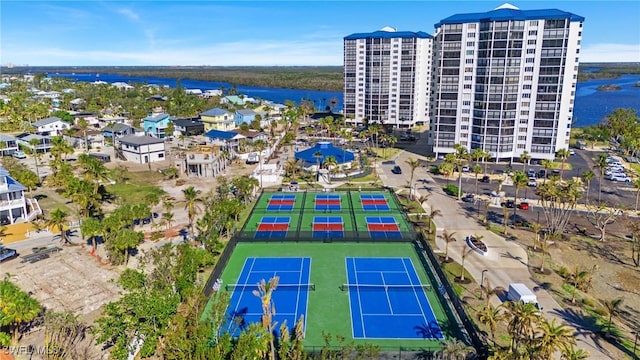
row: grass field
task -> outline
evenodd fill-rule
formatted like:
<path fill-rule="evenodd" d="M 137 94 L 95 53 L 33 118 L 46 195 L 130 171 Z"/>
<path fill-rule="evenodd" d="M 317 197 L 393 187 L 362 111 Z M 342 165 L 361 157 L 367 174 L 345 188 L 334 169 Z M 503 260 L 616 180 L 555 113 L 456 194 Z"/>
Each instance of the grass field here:
<path fill-rule="evenodd" d="M 344 336 L 348 342 L 374 344 L 383 347 L 413 349 L 439 346 L 438 340 L 397 340 L 353 339 L 350 309 L 348 292 L 340 290 L 340 286 L 347 282 L 345 257 L 399 257 L 410 258 L 423 285 L 431 283 L 422 265 L 421 259 L 410 242 L 402 243 L 308 243 L 253 242 L 238 244 L 222 275 L 222 279 L 225 284 L 236 284 L 246 258 L 251 257 L 311 257 L 310 282 L 316 285 L 316 290 L 309 292 L 308 309 L 306 322 L 307 326 L 305 347 L 320 347 L 324 345 L 323 332 L 336 336 Z M 446 337 L 456 337 L 456 328 L 447 317 L 435 289 L 426 292 L 431 306 Z M 257 296 L 255 305 L 260 306 Z M 275 304 L 276 310 L 279 304 Z"/>

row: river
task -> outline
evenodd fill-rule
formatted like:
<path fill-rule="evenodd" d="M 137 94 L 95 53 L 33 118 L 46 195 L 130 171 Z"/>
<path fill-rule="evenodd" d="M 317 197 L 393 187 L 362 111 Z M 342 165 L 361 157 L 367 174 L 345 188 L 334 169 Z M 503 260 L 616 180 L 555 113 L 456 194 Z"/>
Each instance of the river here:
<path fill-rule="evenodd" d="M 578 82 L 576 92 L 574 111 L 574 127 L 583 127 L 599 123 L 616 108 L 633 108 L 640 114 L 640 87 L 635 86 L 640 80 L 640 75 L 624 75 L 616 79 L 600 79 Z M 337 106 L 332 110 L 337 111 L 342 110 L 343 92 L 260 87 L 239 85 L 237 89 L 239 93 L 252 97 L 284 104 L 285 100 L 291 100 L 297 103 L 304 99 L 312 100 L 318 110 L 324 110 L 330 103 L 331 99 L 337 99 Z M 176 79 L 125 76 L 113 74 L 49 74 L 53 77 L 63 77 L 80 81 L 92 82 L 100 80 L 110 83 L 117 82 L 136 82 L 161 85 L 176 86 Z M 228 83 L 182 79 L 181 86 L 190 89 L 210 90 L 223 88 L 228 89 L 234 86 Z M 598 86 L 610 84 L 617 85 L 622 89 L 615 91 L 597 91 Z"/>

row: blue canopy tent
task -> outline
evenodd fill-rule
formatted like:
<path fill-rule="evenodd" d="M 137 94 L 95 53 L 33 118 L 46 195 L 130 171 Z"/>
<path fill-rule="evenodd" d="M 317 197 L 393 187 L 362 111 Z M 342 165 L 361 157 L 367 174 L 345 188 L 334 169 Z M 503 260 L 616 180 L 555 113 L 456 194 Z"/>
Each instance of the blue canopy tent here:
<path fill-rule="evenodd" d="M 333 146 L 333 144 L 329 142 L 318 142 L 315 146 L 295 153 L 295 159 L 304 161 L 304 167 L 307 167 L 317 165 L 318 163 L 323 164 L 325 160 L 328 156 L 333 156 L 336 160 L 337 164 L 351 163 L 355 158 L 354 154 L 348 150 L 344 151 L 342 148 Z M 316 157 L 316 153 L 323 155 L 318 158 Z"/>

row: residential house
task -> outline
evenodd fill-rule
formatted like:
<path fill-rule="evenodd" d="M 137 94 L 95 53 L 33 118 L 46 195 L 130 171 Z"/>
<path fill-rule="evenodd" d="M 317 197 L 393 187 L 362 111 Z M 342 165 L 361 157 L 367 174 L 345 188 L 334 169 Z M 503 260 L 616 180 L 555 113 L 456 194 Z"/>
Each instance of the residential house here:
<path fill-rule="evenodd" d="M 203 93 L 203 97 L 205 98 L 209 98 L 218 96 L 222 96 L 222 90 L 216 89 L 210 89 L 212 90 L 207 90 Z"/>
<path fill-rule="evenodd" d="M 16 138 L 12 136 L 3 134 L 0 134 L 0 155 L 5 156 L 12 155 L 15 151 L 19 150 L 18 144 Z"/>
<path fill-rule="evenodd" d="M 98 123 L 97 127 L 101 127 L 108 126 L 111 124 L 115 124 L 119 123 L 121 124 L 125 124 L 129 122 L 129 119 L 125 117 L 118 116 L 114 117 L 110 116 L 106 116 L 104 117 L 98 118 Z"/>
<path fill-rule="evenodd" d="M 154 113 L 143 119 L 143 128 L 146 134 L 158 138 L 163 138 L 168 135 L 165 132 L 168 125 L 170 121 L 170 116 L 166 113 Z"/>
<path fill-rule="evenodd" d="M 148 100 L 160 101 L 162 102 L 166 101 L 169 99 L 165 96 L 159 95 L 160 94 L 155 94 L 145 99 Z"/>
<path fill-rule="evenodd" d="M 251 123 L 255 118 L 257 114 L 256 112 L 250 109 L 240 109 L 242 110 L 237 110 L 234 117 L 236 126 L 240 126 L 242 123 L 251 124 Z"/>
<path fill-rule="evenodd" d="M 75 111 L 85 108 L 86 104 L 86 102 L 84 99 L 80 98 L 77 98 L 70 101 L 69 102 L 69 106 L 70 110 Z"/>
<path fill-rule="evenodd" d="M 256 140 L 260 140 L 267 141 L 268 137 L 265 133 L 258 131 L 250 129 L 248 130 L 235 129 L 231 131 L 231 132 L 244 136 L 247 140 L 251 142 L 255 142 Z"/>
<path fill-rule="evenodd" d="M 231 96 L 226 96 L 221 99 L 220 98 L 220 103 L 223 104 L 227 104 L 229 103 L 234 105 L 243 106 L 245 105 L 245 101 L 240 97 L 235 95 L 229 95 Z"/>
<path fill-rule="evenodd" d="M 239 147 L 240 140 L 247 138 L 242 135 L 235 132 L 230 131 L 210 130 L 203 134 L 209 139 L 211 144 L 220 146 L 229 150 L 230 151 L 238 151 Z"/>
<path fill-rule="evenodd" d="M 206 111 L 200 114 L 200 118 L 204 125 L 204 131 L 215 130 L 228 131 L 235 128 L 235 120 L 233 114 L 223 109 L 218 108 L 214 108 Z"/>
<path fill-rule="evenodd" d="M 43 152 L 49 152 L 52 147 L 52 141 L 51 137 L 35 134 L 23 133 L 16 136 L 19 147 L 27 148 L 31 151 Z M 31 140 L 37 140 L 37 145 L 35 146 L 31 145 Z"/>
<path fill-rule="evenodd" d="M 190 95 L 196 95 L 201 96 L 203 93 L 201 89 L 185 89 L 185 94 Z"/>
<path fill-rule="evenodd" d="M 129 83 L 121 82 L 115 82 L 110 85 L 113 87 L 115 87 L 121 90 L 129 90 L 134 89 L 134 86 L 127 84 Z"/>
<path fill-rule="evenodd" d="M 173 123 L 176 131 L 180 132 L 181 135 L 187 136 L 200 135 L 204 133 L 204 126 L 203 122 L 196 119 L 188 118 L 190 119 L 184 118 L 172 118 L 171 120 Z"/>
<path fill-rule="evenodd" d="M 188 176 L 211 177 L 215 177 L 221 174 L 227 167 L 229 163 L 228 159 L 222 154 L 221 146 L 213 145 L 198 145 L 194 151 L 189 151 L 184 158 L 177 161 L 176 164 L 180 171 Z"/>
<path fill-rule="evenodd" d="M 87 123 L 88 127 L 92 127 L 99 128 L 99 120 L 98 115 L 90 112 L 79 112 L 75 113 L 71 112 L 70 114 L 74 117 L 74 123 L 77 124 L 80 119 L 82 119 Z"/>
<path fill-rule="evenodd" d="M 30 221 L 38 215 L 43 213 L 36 199 L 26 198 L 24 193 L 27 188 L 11 177 L 6 169 L 0 167 L 0 225 L 8 225 L 17 223 Z"/>
<path fill-rule="evenodd" d="M 118 139 L 117 140 L 119 150 L 126 160 L 140 164 L 162 161 L 166 159 L 165 141 L 159 138 L 146 135 L 129 135 Z"/>
<path fill-rule="evenodd" d="M 102 130 L 105 140 L 109 139 L 112 144 L 114 137 L 116 140 L 123 137 L 136 134 L 138 130 L 126 124 L 122 123 L 116 123 L 109 126 L 104 127 Z M 140 132 L 144 132 L 141 129 Z"/>
<path fill-rule="evenodd" d="M 70 128 L 71 124 L 68 123 L 57 117 L 49 117 L 32 123 L 32 126 L 36 129 L 36 133 L 40 135 L 47 136 L 54 136 L 61 135 L 63 131 Z"/>
<path fill-rule="evenodd" d="M 89 148 L 100 148 L 105 146 L 105 138 L 103 130 L 89 128 L 85 130 L 83 130 L 76 126 L 75 126 L 70 129 L 70 131 L 62 137 L 68 142 L 75 148 L 80 148 L 84 149 Z"/>

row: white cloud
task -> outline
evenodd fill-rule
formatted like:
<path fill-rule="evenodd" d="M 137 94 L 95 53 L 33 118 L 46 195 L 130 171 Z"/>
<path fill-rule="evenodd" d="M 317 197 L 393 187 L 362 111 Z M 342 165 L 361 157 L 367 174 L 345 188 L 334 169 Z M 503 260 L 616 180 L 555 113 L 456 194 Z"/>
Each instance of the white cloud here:
<path fill-rule="evenodd" d="M 581 50 L 580 59 L 581 62 L 636 62 L 640 61 L 640 44 L 593 44 L 595 45 L 583 46 Z"/>
<path fill-rule="evenodd" d="M 105 50 L 69 50 L 57 48 L 43 48 L 27 49 L 21 48 L 3 49 L 4 59 L 13 63 L 47 66 L 117 65 L 121 66 L 132 65 L 185 65 L 240 66 L 245 65 L 249 66 L 292 65 L 306 66 L 317 65 L 342 65 L 342 44 L 331 41 L 323 42 L 273 42 L 230 42 L 200 47 L 178 48 L 161 48 L 136 52 L 125 52 Z"/>
<path fill-rule="evenodd" d="M 132 10 L 127 8 L 122 8 L 115 11 L 120 14 L 133 21 L 139 21 L 140 17 L 139 15 Z"/>

